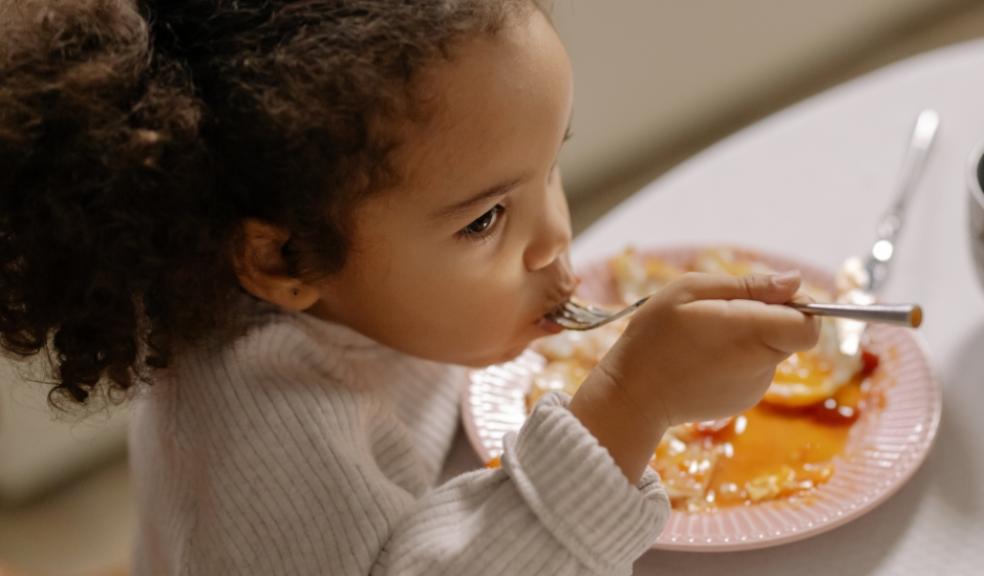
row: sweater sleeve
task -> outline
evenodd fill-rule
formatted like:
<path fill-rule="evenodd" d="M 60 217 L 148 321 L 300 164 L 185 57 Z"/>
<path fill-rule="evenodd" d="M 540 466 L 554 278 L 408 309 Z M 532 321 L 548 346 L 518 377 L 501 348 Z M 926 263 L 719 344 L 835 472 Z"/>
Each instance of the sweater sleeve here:
<path fill-rule="evenodd" d="M 568 397 L 553 393 L 541 399 L 519 433 L 506 436 L 501 469 L 476 471 L 454 478 L 423 496 L 393 532 L 371 574 L 376 576 L 454 574 L 522 575 L 583 574 L 613 575 L 630 573 L 633 561 L 651 546 L 670 514 L 669 500 L 654 471 L 648 470 L 636 487 L 629 484 L 608 453 L 567 409 Z"/>

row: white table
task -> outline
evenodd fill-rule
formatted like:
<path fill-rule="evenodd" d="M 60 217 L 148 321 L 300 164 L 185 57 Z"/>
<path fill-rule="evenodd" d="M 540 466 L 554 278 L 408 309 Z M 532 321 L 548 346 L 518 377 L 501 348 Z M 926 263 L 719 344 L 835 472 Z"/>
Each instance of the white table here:
<path fill-rule="evenodd" d="M 847 255 L 865 252 L 874 240 L 874 227 L 894 195 L 906 145 L 917 113 L 926 106 L 938 110 L 943 121 L 921 185 L 910 207 L 884 299 L 921 302 L 927 315 L 922 330 L 944 389 L 943 418 L 934 449 L 918 473 L 888 501 L 854 522 L 804 541 L 756 551 L 722 554 L 649 552 L 636 563 L 635 574 L 737 575 L 877 575 L 984 574 L 984 292 L 974 277 L 968 242 L 965 180 L 970 149 L 984 137 L 984 42 L 973 42 L 920 56 L 857 79 L 774 115 L 708 149 L 640 191 L 577 238 L 573 258 L 582 263 L 612 255 L 626 245 L 653 246 L 720 242 L 786 254 L 833 270 Z M 467 444 L 460 437 L 448 466 L 451 473 L 478 465 Z"/>
<path fill-rule="evenodd" d="M 582 262 L 607 256 L 627 244 L 652 245 L 722 242 L 788 254 L 833 269 L 849 254 L 866 251 L 874 239 L 874 227 L 894 195 L 904 152 L 917 112 L 927 106 L 939 111 L 942 123 L 934 151 L 910 209 L 884 299 L 923 303 L 927 318 L 921 330 L 944 388 L 942 424 L 932 454 L 910 482 L 886 503 L 850 524 L 801 542 L 764 550 L 720 555 L 650 552 L 637 562 L 635 574 L 781 575 L 874 574 L 885 575 L 984 574 L 984 292 L 973 273 L 968 241 L 965 181 L 970 150 L 984 137 L 984 42 L 972 42 L 920 56 L 857 79 L 776 114 L 706 150 L 639 192 L 580 236 L 575 243 L 574 260 Z"/>

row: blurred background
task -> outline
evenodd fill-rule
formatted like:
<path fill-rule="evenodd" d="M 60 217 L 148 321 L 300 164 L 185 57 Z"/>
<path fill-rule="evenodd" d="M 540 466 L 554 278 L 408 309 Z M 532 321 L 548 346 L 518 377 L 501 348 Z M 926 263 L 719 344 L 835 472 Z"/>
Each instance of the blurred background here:
<path fill-rule="evenodd" d="M 575 75 L 574 135 L 560 159 L 577 233 L 623 199 L 701 149 L 763 117 L 818 92 L 901 59 L 942 46 L 984 37 L 984 3 L 980 0 L 724 0 L 624 0 L 620 1 L 554 0 L 554 19 L 572 57 Z M 30 370 L 0 360 L 0 576 L 8 569 L 30 576 L 126 575 L 133 518 L 125 448 L 126 411 L 93 414 L 83 420 L 53 414 L 45 404 L 46 387 L 34 382 Z"/>

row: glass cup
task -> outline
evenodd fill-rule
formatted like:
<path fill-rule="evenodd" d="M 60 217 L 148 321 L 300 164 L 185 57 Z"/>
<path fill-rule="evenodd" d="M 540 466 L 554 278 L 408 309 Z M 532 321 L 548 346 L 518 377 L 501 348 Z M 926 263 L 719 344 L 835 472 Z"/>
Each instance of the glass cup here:
<path fill-rule="evenodd" d="M 969 230 L 972 256 L 980 284 L 984 289 L 984 142 L 981 142 L 975 149 L 970 158 L 969 164 L 968 187 L 969 194 L 968 198 Z"/>

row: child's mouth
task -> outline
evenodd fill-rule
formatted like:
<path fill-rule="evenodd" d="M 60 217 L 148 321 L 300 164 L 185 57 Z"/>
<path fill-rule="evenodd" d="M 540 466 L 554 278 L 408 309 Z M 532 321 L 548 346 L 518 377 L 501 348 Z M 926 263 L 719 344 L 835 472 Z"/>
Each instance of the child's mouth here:
<path fill-rule="evenodd" d="M 537 321 L 537 326 L 541 329 L 550 334 L 557 334 L 565 329 L 552 319 L 557 316 L 566 303 L 567 299 L 549 309 L 548 312 Z"/>
<path fill-rule="evenodd" d="M 546 315 L 538 321 L 537 326 L 547 333 L 551 334 L 555 334 L 560 332 L 565 329 L 550 318 L 550 314 Z"/>
<path fill-rule="evenodd" d="M 536 321 L 536 325 L 542 330 L 550 334 L 557 334 L 565 329 L 552 319 L 558 315 L 569 300 L 574 290 L 574 285 L 568 289 L 561 289 L 560 298 L 551 302 L 544 315 Z"/>

